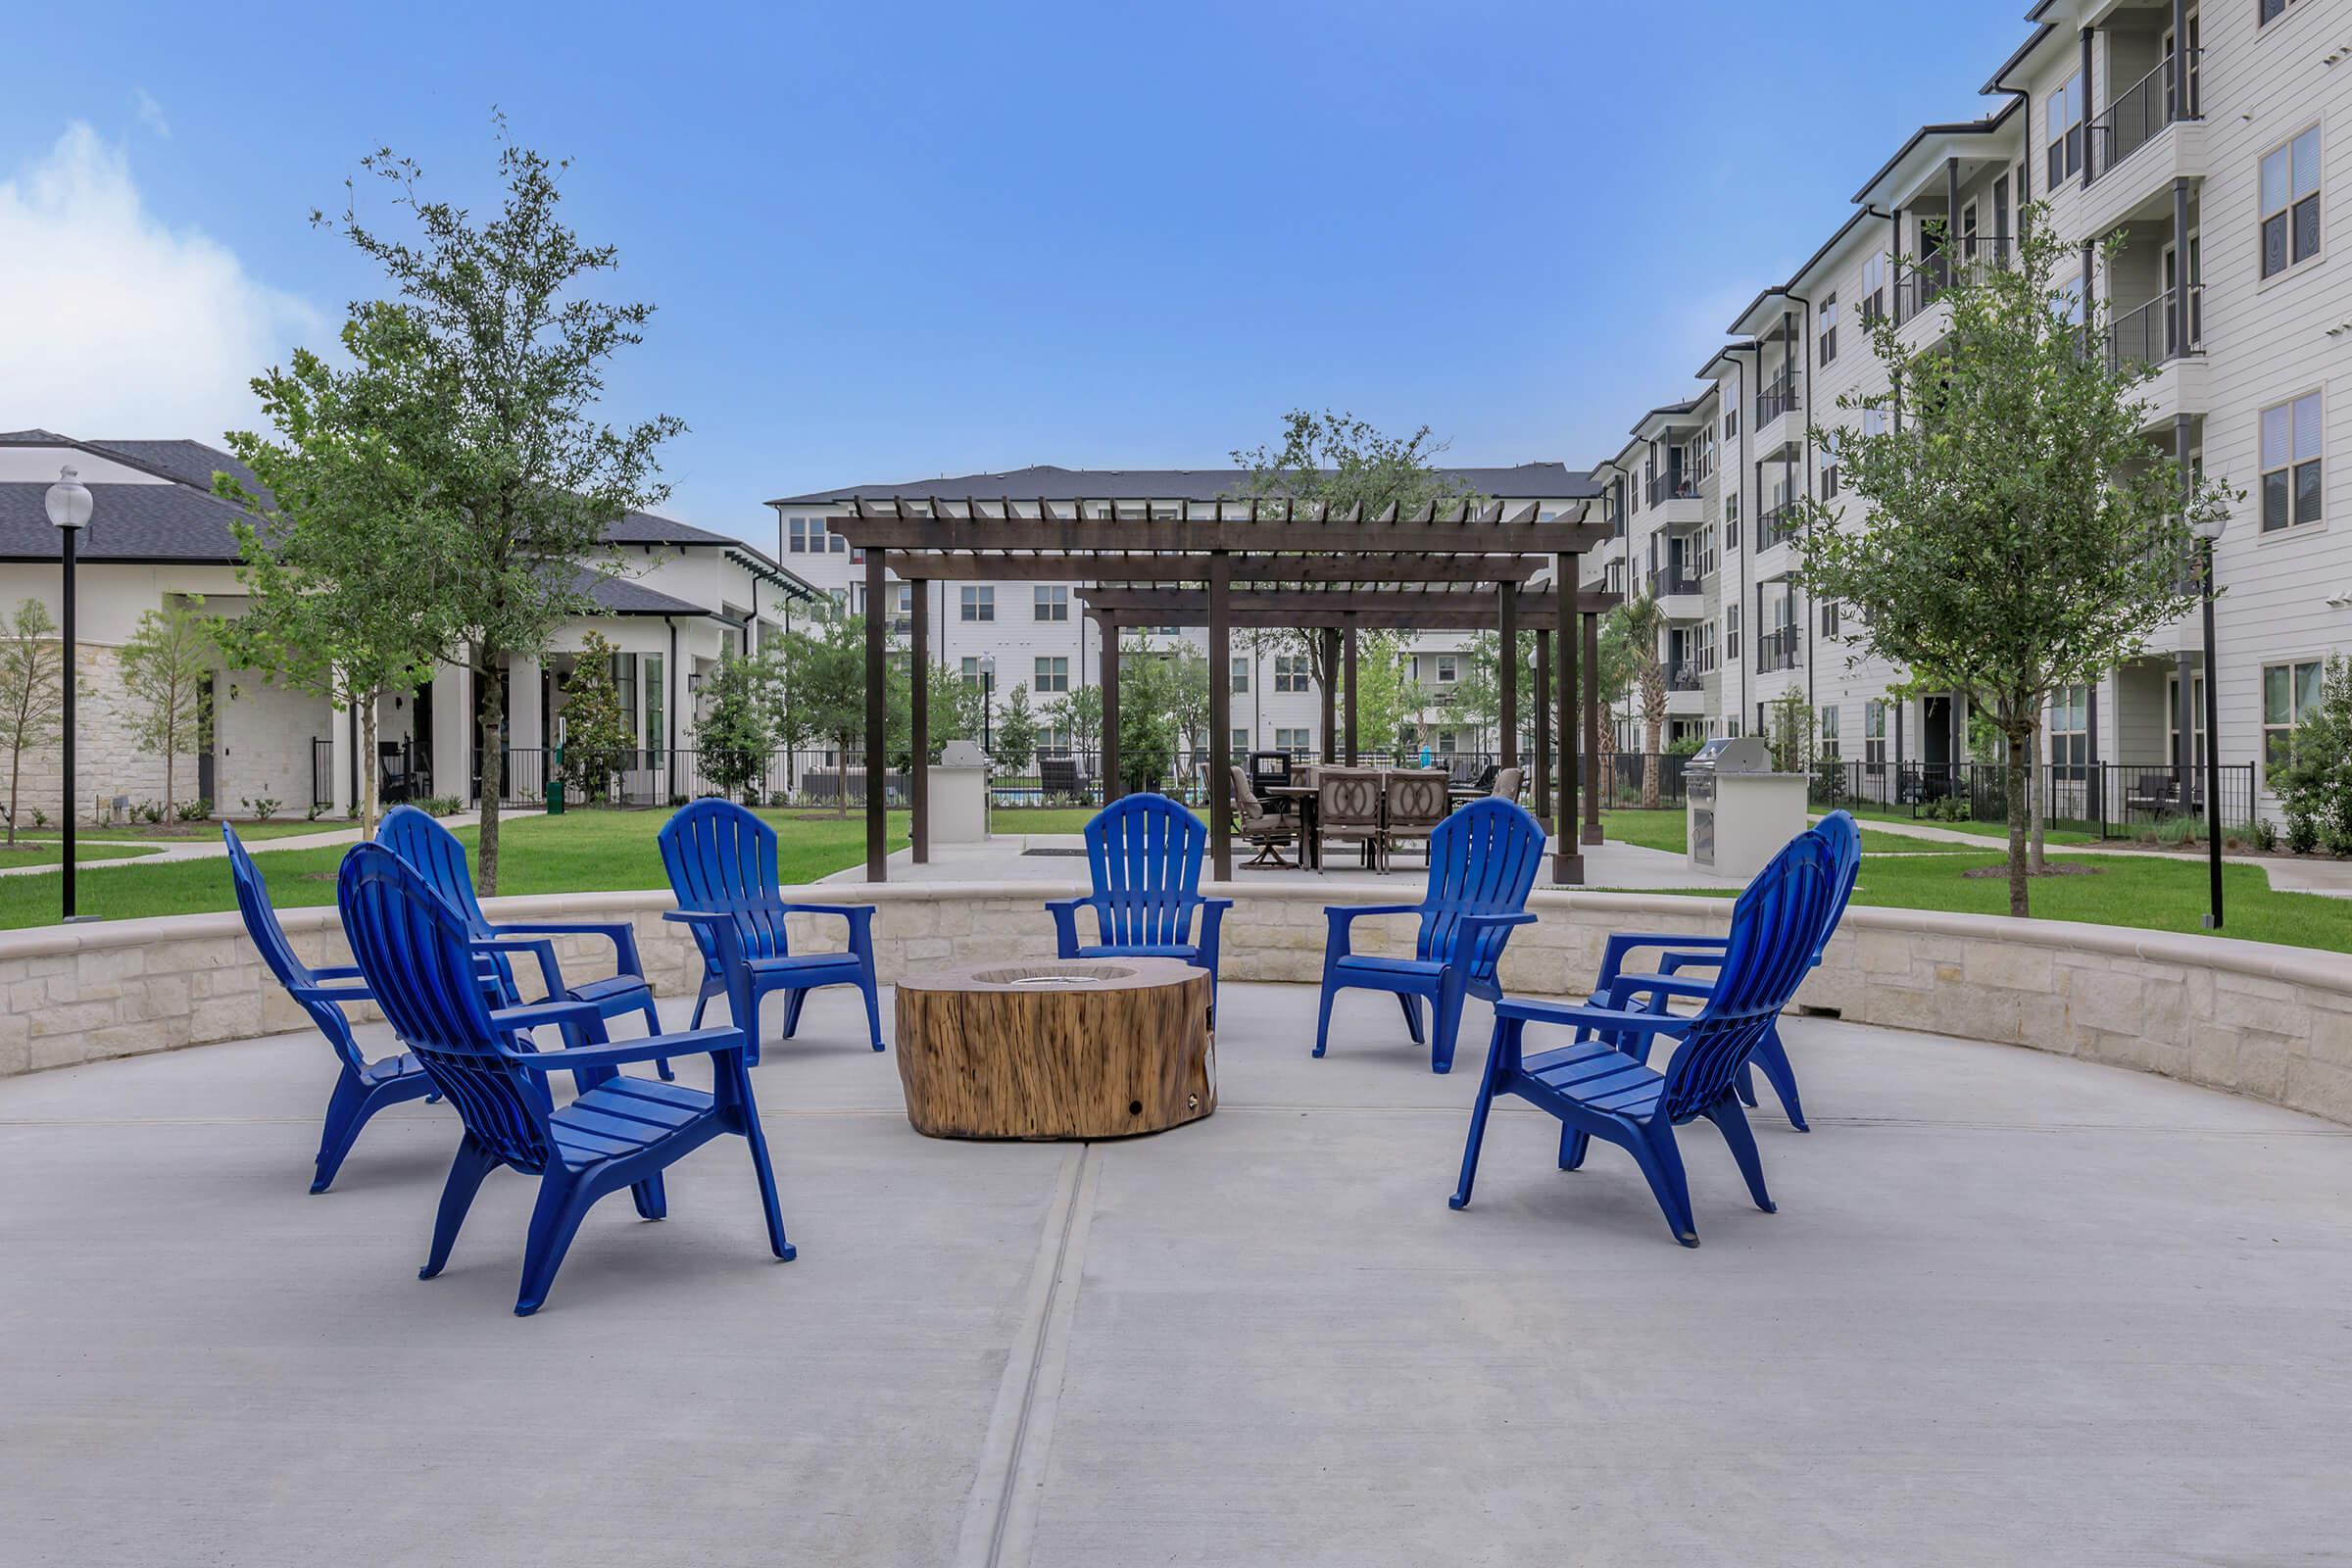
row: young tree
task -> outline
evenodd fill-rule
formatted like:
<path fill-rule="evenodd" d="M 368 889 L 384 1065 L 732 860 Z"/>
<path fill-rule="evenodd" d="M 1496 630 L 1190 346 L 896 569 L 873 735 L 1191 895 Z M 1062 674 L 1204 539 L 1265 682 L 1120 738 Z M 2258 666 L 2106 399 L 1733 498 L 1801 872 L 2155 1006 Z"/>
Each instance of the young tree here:
<path fill-rule="evenodd" d="M 1281 444 L 1231 452 L 1237 466 L 1249 471 L 1237 491 L 1238 499 L 1304 509 L 1327 505 L 1334 513 L 1379 514 L 1394 505 L 1402 515 L 1426 510 L 1433 502 L 1446 506 L 1482 503 L 1486 499 L 1434 466 L 1446 447 L 1425 424 L 1404 438 L 1390 436 L 1349 414 L 1294 410 L 1285 416 Z M 1324 691 L 1338 689 L 1344 662 L 1337 642 L 1308 627 L 1272 632 L 1272 651 L 1305 658 Z"/>
<path fill-rule="evenodd" d="M 1038 726 L 1026 684 L 1016 684 L 1004 700 L 993 725 L 994 750 L 991 759 L 1000 774 L 1025 775 L 1031 770 L 1038 744 Z"/>
<path fill-rule="evenodd" d="M 2330 655 L 2324 666 L 2315 703 L 2307 692 L 2303 716 L 2278 750 L 2268 759 L 2267 777 L 2287 817 L 2290 847 L 2302 853 L 2322 844 L 2338 853 L 2352 849 L 2352 662 Z M 2278 670 L 2265 678 L 2293 679 L 2292 671 Z"/>
<path fill-rule="evenodd" d="M 417 457 L 437 502 L 459 519 L 443 608 L 481 683 L 482 778 L 476 878 L 485 897 L 497 889 L 504 709 L 499 675 L 512 660 L 543 654 L 560 622 L 586 608 L 581 579 L 618 569 L 606 531 L 629 512 L 657 506 L 668 492 L 658 479 L 657 448 L 685 427 L 668 415 L 616 428 L 594 416 L 616 351 L 639 342 L 652 306 L 609 303 L 578 291 L 617 265 L 614 248 L 587 244 L 557 217 L 563 164 L 508 142 L 501 122 L 499 171 L 506 192 L 499 212 L 478 222 L 467 208 L 418 194 L 418 166 L 385 148 L 363 160 L 363 171 L 382 181 L 416 231 L 415 239 L 397 237 L 360 220 L 355 199 L 338 220 L 313 214 L 381 268 L 406 305 L 433 384 L 444 388 L 438 432 Z"/>
<path fill-rule="evenodd" d="M 773 741 L 769 688 L 772 678 L 769 666 L 760 659 L 728 652 L 701 678 L 701 712 L 690 727 L 701 774 L 722 791 L 750 805 L 759 805 L 755 787 L 761 778 Z"/>
<path fill-rule="evenodd" d="M 1101 687 L 1088 685 L 1055 698 L 1045 710 L 1050 725 L 1067 735 L 1070 748 L 1083 755 L 1097 752 L 1102 736 L 1102 708 Z"/>
<path fill-rule="evenodd" d="M 165 771 L 163 809 L 166 822 L 173 818 L 176 756 L 193 746 L 203 725 L 204 685 L 219 657 L 212 630 L 214 619 L 200 611 L 201 599 L 192 596 L 143 613 L 130 639 L 122 648 L 119 660 L 131 735 L 140 750 L 163 756 Z"/>
<path fill-rule="evenodd" d="M 272 682 L 325 696 L 336 710 L 358 712 L 363 758 L 377 756 L 377 715 L 384 696 L 422 685 L 449 642 L 451 522 L 419 459 L 435 441 L 440 397 L 414 319 L 396 305 L 356 305 L 340 333 L 349 368 L 335 368 L 308 350 L 295 350 L 288 368 L 273 368 L 251 381 L 276 435 L 230 431 L 227 444 L 260 479 L 267 499 L 254 495 L 227 472 L 215 475 L 215 491 L 258 519 L 234 522 L 249 609 L 217 628 L 224 656 L 239 666 L 265 671 Z M 378 768 L 361 768 L 360 821 L 363 838 L 372 833 L 377 811 Z"/>
<path fill-rule="evenodd" d="M 579 784 L 589 804 L 599 804 L 608 797 L 614 773 L 627 764 L 636 746 L 613 673 L 618 650 L 598 631 L 588 631 L 564 688 L 564 768 L 568 777 Z"/>
<path fill-rule="evenodd" d="M 64 688 L 63 649 L 55 623 L 42 601 L 28 598 L 21 603 L 10 621 L 0 622 L 0 746 L 6 746 L 10 759 L 10 783 L 5 841 L 12 848 L 17 844 L 23 754 L 55 744 L 61 740 Z"/>
<path fill-rule="evenodd" d="M 1766 708 L 1766 738 L 1772 768 L 1778 772 L 1810 773 L 1816 752 L 1815 733 L 1816 714 L 1800 687 L 1789 686 Z"/>
<path fill-rule="evenodd" d="M 2077 251 L 2054 235 L 2038 203 L 2022 213 L 2019 248 L 2006 265 L 1961 265 L 1936 307 L 1949 312 L 1948 331 L 1916 349 L 1883 317 L 1870 334 L 1889 390 L 1841 396 L 1838 408 L 1863 421 L 1811 432 L 1861 503 L 1838 514 L 1808 498 L 1800 503 L 1799 577 L 1815 596 L 1850 607 L 1859 648 L 1988 711 L 2005 739 L 2011 914 L 2029 914 L 2026 769 L 2050 694 L 2063 685 L 2088 680 L 2139 650 L 2149 634 L 2192 606 L 2192 527 L 2224 515 L 2239 494 L 2224 483 L 2185 472 L 2145 436 L 2145 405 L 2132 395 L 2155 371 L 2132 357 L 2105 352 L 2102 302 L 2079 297 Z"/>
<path fill-rule="evenodd" d="M 1660 773 L 1669 700 L 1665 663 L 1659 645 L 1665 617 L 1657 602 L 1645 589 L 1609 612 L 1604 646 L 1613 644 L 1625 663 L 1621 686 L 1629 689 L 1638 705 L 1644 731 L 1640 804 L 1642 809 L 1657 809 L 1660 800 Z M 1608 658 L 1603 658 L 1603 677 L 1609 676 Z"/>
<path fill-rule="evenodd" d="M 1406 679 L 1405 637 L 1394 631 L 1383 630 L 1360 635 L 1354 700 L 1360 745 L 1371 751 L 1400 756 L 1405 748 L 1404 734 L 1417 710 L 1418 696 Z"/>
<path fill-rule="evenodd" d="M 863 749 L 865 729 L 864 631 L 861 617 L 835 616 L 793 631 L 780 643 L 769 697 L 773 735 L 780 744 L 795 748 L 821 743 L 836 753 L 838 812 L 848 813 L 848 760 L 853 749 Z M 884 757 L 880 748 L 868 759 L 869 774 L 878 773 Z"/>

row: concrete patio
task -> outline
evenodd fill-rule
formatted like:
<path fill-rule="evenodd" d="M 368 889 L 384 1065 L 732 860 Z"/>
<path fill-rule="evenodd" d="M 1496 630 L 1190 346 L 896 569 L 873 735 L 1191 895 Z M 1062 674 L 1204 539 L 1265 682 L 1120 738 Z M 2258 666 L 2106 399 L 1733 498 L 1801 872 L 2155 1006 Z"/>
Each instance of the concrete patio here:
<path fill-rule="evenodd" d="M 457 1120 L 420 1103 L 378 1119 L 327 1197 L 305 1194 L 329 1058 L 315 1036 L 217 1046 L 0 1081 L 7 1267 L 0 1274 L 0 1558 L 12 1563 L 454 1563 L 1260 1564 L 2322 1561 L 2344 1553 L 2341 1474 L 2352 1406 L 2352 1129 L 2180 1084 L 2024 1050 L 1808 1019 L 1788 1028 L 1817 1132 L 1756 1118 L 1779 1215 L 1756 1212 L 1711 1129 L 1685 1134 L 1703 1249 L 1675 1247 L 1629 1159 L 1603 1149 L 1580 1174 L 1554 1170 L 1552 1123 L 1523 1109 L 1497 1114 L 1473 1207 L 1446 1209 L 1486 1031 L 1475 1003 L 1461 1070 L 1435 1078 L 1383 998 L 1348 998 L 1329 1059 L 1310 1060 L 1314 994 L 1297 987 L 1228 985 L 1216 1115 L 1156 1138 L 1083 1147 L 932 1143 L 906 1125 L 892 1057 L 863 1049 L 852 996 L 826 992 L 757 1073 L 798 1262 L 769 1260 L 741 1146 L 723 1141 L 671 1172 L 671 1220 L 647 1226 L 615 1200 L 591 1216 L 543 1314 L 511 1317 L 530 1187 L 494 1176 L 441 1280 L 416 1280 Z"/>

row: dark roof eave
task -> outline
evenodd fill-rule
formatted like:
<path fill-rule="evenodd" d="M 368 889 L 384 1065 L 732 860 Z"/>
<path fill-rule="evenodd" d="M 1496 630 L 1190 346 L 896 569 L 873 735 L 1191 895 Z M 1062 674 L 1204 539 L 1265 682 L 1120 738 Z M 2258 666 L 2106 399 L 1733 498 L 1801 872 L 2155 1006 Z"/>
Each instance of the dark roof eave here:
<path fill-rule="evenodd" d="M 2008 120 L 2019 111 L 2021 100 L 2013 98 L 2002 109 L 1991 115 L 1974 121 L 1922 125 L 1858 190 L 1851 199 L 1855 203 L 1865 202 L 1874 188 L 1890 174 L 1910 154 L 1930 137 L 1990 134 L 2004 127 Z"/>

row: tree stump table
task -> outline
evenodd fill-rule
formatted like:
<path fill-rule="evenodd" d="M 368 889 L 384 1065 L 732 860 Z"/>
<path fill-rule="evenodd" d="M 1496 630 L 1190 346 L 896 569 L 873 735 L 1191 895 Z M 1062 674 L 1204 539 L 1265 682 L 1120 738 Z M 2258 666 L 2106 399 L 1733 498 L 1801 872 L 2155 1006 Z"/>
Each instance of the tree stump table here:
<path fill-rule="evenodd" d="M 1167 957 L 1020 961 L 906 976 L 896 987 L 895 1054 L 912 1126 L 930 1137 L 1040 1140 L 1111 1138 L 1161 1130 L 1208 1115 L 1215 1103 L 1213 1045 L 1207 1025 L 1212 987 L 1208 971 Z"/>

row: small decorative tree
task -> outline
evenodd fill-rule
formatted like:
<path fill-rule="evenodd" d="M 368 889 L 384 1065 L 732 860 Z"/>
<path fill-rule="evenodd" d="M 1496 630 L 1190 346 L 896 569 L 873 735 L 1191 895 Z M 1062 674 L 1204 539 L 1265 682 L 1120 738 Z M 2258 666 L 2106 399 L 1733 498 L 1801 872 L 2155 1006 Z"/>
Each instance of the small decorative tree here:
<path fill-rule="evenodd" d="M 1810 773 L 1816 749 L 1815 738 L 1816 715 L 1802 689 L 1792 685 L 1767 706 L 1766 714 L 1766 739 L 1773 770 L 1787 773 Z"/>
<path fill-rule="evenodd" d="M 614 675 L 616 649 L 600 632 L 589 630 L 564 689 L 565 701 L 562 712 L 564 728 L 564 772 L 569 780 L 578 784 L 589 805 L 601 804 L 609 797 L 614 773 L 628 764 L 635 745 Z"/>
<path fill-rule="evenodd" d="M 5 841 L 13 848 L 17 842 L 23 756 L 24 752 L 56 744 L 62 737 L 64 681 L 63 650 L 54 621 L 42 601 L 27 598 L 19 606 L 12 618 L 0 625 L 0 746 L 6 746 L 10 760 L 10 783 Z"/>
<path fill-rule="evenodd" d="M 691 727 L 701 774 L 723 792 L 750 805 L 758 805 L 757 792 L 774 737 L 770 720 L 770 669 L 762 661 L 726 652 L 701 681 L 701 711 Z"/>
<path fill-rule="evenodd" d="M 1026 684 L 1016 684 L 1006 696 L 994 721 L 992 761 L 1000 774 L 1026 775 L 1032 766 L 1038 743 L 1038 726 Z"/>
<path fill-rule="evenodd" d="M 1625 679 L 1638 703 L 1644 733 L 1640 806 L 1646 810 L 1660 807 L 1661 771 L 1669 701 L 1666 670 L 1658 640 L 1664 625 L 1663 612 L 1646 588 L 1609 612 L 1610 637 L 1625 662 Z"/>
<path fill-rule="evenodd" d="M 821 743 L 836 752 L 838 812 L 848 813 L 848 761 L 852 751 L 865 748 L 864 628 L 861 617 L 840 616 L 819 621 L 808 629 L 795 629 L 779 646 L 768 690 L 768 707 L 772 732 L 779 743 L 793 748 Z M 879 745 L 868 760 L 869 771 L 878 773 L 886 753 Z"/>
<path fill-rule="evenodd" d="M 2303 853 L 2322 845 L 2338 854 L 2352 853 L 2352 661 L 2332 655 L 2324 666 L 2319 704 L 2307 710 L 2287 740 L 2284 755 L 2272 758 L 2267 776 L 2287 816 L 2290 846 Z"/>
<path fill-rule="evenodd" d="M 194 745 L 204 725 L 204 689 L 218 658 L 211 617 L 200 612 L 201 599 L 192 596 L 144 612 L 119 657 L 130 731 L 139 749 L 164 759 L 163 817 L 168 821 L 174 814 L 176 756 Z"/>
<path fill-rule="evenodd" d="M 1097 752 L 1101 741 L 1102 716 L 1102 692 L 1099 686 L 1088 685 L 1055 698 L 1045 710 L 1049 723 L 1066 736 L 1071 749 L 1083 755 Z"/>

